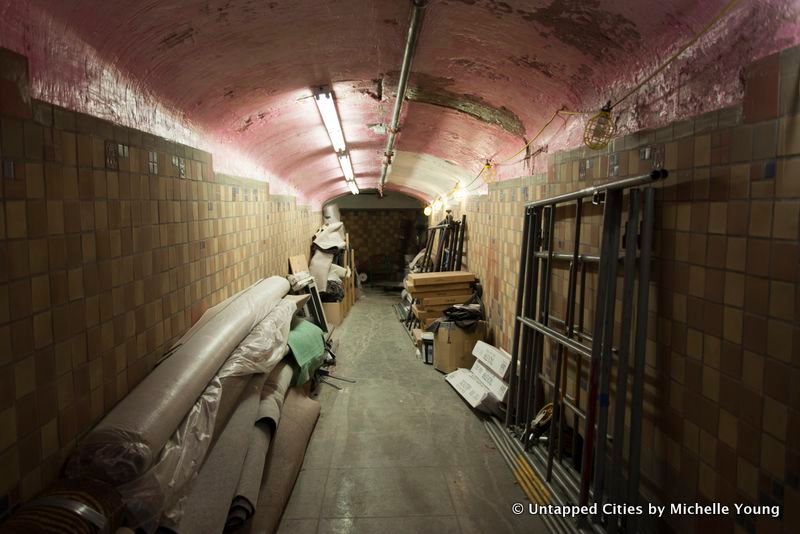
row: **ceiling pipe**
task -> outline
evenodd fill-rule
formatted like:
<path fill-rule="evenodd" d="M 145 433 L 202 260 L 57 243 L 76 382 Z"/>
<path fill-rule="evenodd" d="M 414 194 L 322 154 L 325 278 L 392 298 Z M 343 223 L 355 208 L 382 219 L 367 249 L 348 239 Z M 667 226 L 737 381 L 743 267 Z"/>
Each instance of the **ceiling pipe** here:
<path fill-rule="evenodd" d="M 394 155 L 394 144 L 399 128 L 400 116 L 405 95 L 412 62 L 425 9 L 428 4 L 428 0 L 413 0 L 413 9 L 398 83 L 396 99 L 390 124 L 388 130 L 388 136 L 382 166 L 378 191 L 380 196 L 384 195 L 383 190 L 387 177 L 388 169 Z"/>

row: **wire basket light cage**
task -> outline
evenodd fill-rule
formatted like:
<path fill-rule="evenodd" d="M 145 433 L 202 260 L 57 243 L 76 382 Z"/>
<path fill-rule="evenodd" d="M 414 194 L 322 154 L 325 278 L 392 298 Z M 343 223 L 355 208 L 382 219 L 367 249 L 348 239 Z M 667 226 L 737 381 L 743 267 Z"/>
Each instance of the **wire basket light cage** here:
<path fill-rule="evenodd" d="M 591 149 L 598 150 L 606 147 L 612 139 L 616 128 L 611 113 L 611 107 L 608 103 L 597 114 L 590 118 L 585 127 L 583 139 L 586 146 Z"/>

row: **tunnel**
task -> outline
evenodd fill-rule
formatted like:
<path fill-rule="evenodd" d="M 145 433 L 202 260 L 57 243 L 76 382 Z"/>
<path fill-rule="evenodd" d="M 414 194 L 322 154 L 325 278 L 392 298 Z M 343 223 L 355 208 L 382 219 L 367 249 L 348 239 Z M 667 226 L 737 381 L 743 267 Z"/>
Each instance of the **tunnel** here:
<path fill-rule="evenodd" d="M 800 533 L 800 67 L 800 2 L 796 0 L 0 0 L 0 534 L 305 533 Z"/>

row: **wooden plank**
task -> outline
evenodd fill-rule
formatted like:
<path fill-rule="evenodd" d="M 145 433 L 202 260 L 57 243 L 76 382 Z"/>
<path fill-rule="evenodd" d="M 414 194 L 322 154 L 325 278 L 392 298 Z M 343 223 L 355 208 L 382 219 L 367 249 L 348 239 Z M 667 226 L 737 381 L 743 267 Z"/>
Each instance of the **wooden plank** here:
<path fill-rule="evenodd" d="M 463 294 L 459 295 L 439 297 L 433 297 L 420 299 L 423 306 L 427 307 L 433 305 L 447 305 L 462 304 L 468 301 L 472 296 L 472 294 Z"/>
<path fill-rule="evenodd" d="M 412 296 L 419 299 L 438 297 L 445 297 L 464 294 L 471 293 L 471 288 L 465 284 L 456 288 L 443 290 L 420 291 L 416 289 L 408 291 Z M 430 287 L 434 288 L 437 286 L 432 286 Z"/>
<path fill-rule="evenodd" d="M 307 258 L 303 255 L 299 255 L 295 256 L 289 256 L 289 262 L 290 268 L 293 274 L 301 272 L 308 272 L 309 268 Z"/>
<path fill-rule="evenodd" d="M 289 301 L 295 303 L 297 310 L 302 310 L 306 303 L 310 300 L 311 296 L 310 294 L 302 294 L 298 295 L 286 295 L 284 298 Z"/>
<path fill-rule="evenodd" d="M 440 272 L 418 273 L 412 273 L 408 275 L 410 283 L 417 287 L 435 285 L 473 282 L 476 279 L 474 273 L 463 271 L 454 271 L 452 272 Z"/>
<path fill-rule="evenodd" d="M 412 309 L 415 316 L 416 317 L 421 320 L 426 319 L 432 319 L 439 318 L 442 314 L 441 310 L 436 311 L 436 310 L 421 309 L 416 305 L 412 305 Z"/>

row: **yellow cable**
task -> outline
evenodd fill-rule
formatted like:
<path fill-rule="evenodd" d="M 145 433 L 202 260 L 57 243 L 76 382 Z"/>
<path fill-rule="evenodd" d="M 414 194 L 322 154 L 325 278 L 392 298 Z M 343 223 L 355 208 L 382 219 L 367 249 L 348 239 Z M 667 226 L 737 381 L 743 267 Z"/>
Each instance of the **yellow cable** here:
<path fill-rule="evenodd" d="M 613 108 L 636 92 L 660 72 L 670 64 L 694 44 L 714 26 L 726 15 L 732 10 L 739 0 L 730 0 L 726 6 L 698 33 L 664 63 L 646 78 L 620 98 L 611 106 Z"/>
<path fill-rule="evenodd" d="M 611 109 L 615 107 L 640 89 L 654 77 L 663 70 L 706 34 L 723 18 L 735 7 L 739 0 L 730 0 L 726 6 L 699 32 L 665 62 L 647 77 L 611 105 Z M 524 152 L 531 144 L 535 142 L 548 126 L 560 115 L 573 116 L 586 115 L 591 113 L 576 111 L 571 111 L 562 109 L 556 111 L 531 140 L 526 143 L 521 149 L 511 156 L 499 162 L 491 163 L 487 161 L 474 178 L 463 189 L 467 189 L 480 178 L 486 169 L 500 165 L 504 165 Z M 456 187 L 444 196 L 446 200 L 457 191 Z"/>

